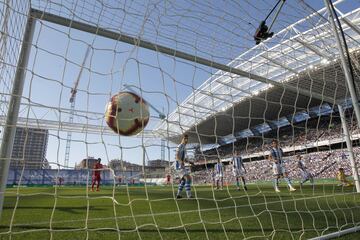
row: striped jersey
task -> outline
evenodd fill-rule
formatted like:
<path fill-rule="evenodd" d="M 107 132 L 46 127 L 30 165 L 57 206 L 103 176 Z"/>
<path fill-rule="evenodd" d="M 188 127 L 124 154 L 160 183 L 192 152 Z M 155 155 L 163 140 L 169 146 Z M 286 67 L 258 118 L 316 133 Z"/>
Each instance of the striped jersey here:
<path fill-rule="evenodd" d="M 223 174 L 223 165 L 220 161 L 220 163 L 217 163 L 215 166 L 216 175 L 217 174 Z"/>
<path fill-rule="evenodd" d="M 176 169 L 178 169 L 182 168 L 181 163 L 181 161 L 184 161 L 186 157 L 186 144 L 185 144 L 182 143 L 178 145 L 176 155 L 177 160 L 176 163 Z"/>
<path fill-rule="evenodd" d="M 242 157 L 238 156 L 234 156 L 233 159 L 233 164 L 234 168 L 239 169 L 241 169 L 243 166 L 243 161 Z"/>
<path fill-rule="evenodd" d="M 301 170 L 305 172 L 306 171 L 306 167 L 305 166 L 301 160 L 298 161 L 298 166 Z"/>
<path fill-rule="evenodd" d="M 271 148 L 270 153 L 273 159 L 277 161 L 276 162 L 277 164 L 281 164 L 283 163 L 282 159 L 283 155 L 283 150 L 280 148 Z"/>

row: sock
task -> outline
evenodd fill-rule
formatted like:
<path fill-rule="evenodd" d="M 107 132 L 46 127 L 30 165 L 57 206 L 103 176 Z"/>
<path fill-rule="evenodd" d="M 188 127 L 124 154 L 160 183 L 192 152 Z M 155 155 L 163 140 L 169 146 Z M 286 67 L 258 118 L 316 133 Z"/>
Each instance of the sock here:
<path fill-rule="evenodd" d="M 242 176 L 242 181 L 245 188 L 246 185 L 245 178 L 243 177 Z"/>
<path fill-rule="evenodd" d="M 177 195 L 181 195 L 180 194 L 182 191 L 185 184 L 185 180 L 183 179 L 182 178 L 178 186 L 178 190 Z"/>
<path fill-rule="evenodd" d="M 236 185 L 239 189 L 240 185 L 239 180 L 240 179 L 236 178 Z"/>
<path fill-rule="evenodd" d="M 188 179 L 185 183 L 185 187 L 186 193 L 188 198 L 191 197 L 191 181 L 188 181 Z"/>
<path fill-rule="evenodd" d="M 277 178 L 275 178 L 274 181 L 274 187 L 277 188 L 278 186 L 279 179 Z"/>
<path fill-rule="evenodd" d="M 288 185 L 289 186 L 291 186 L 291 182 L 289 178 L 288 177 L 284 177 L 284 179 Z"/>

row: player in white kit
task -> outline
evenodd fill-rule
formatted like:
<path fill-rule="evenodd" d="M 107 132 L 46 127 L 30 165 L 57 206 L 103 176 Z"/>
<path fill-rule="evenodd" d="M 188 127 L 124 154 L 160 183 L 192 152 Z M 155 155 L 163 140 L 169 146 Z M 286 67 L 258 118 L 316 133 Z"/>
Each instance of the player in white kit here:
<path fill-rule="evenodd" d="M 237 189 L 239 192 L 240 188 L 239 178 L 241 178 L 243 183 L 244 190 L 247 191 L 247 185 L 246 187 L 245 177 L 244 177 L 247 172 L 245 167 L 243 161 L 242 157 L 240 155 L 240 151 L 236 150 L 233 157 L 232 161 L 233 169 L 233 175 L 236 179 L 236 183 Z"/>
<path fill-rule="evenodd" d="M 224 172 L 224 168 L 223 164 L 220 159 L 221 158 L 219 158 L 216 165 L 215 164 L 216 180 L 216 189 L 219 189 L 219 182 L 221 182 L 221 191 L 223 188 L 223 184 Z"/>
<path fill-rule="evenodd" d="M 185 167 L 185 162 L 188 162 L 186 158 L 186 145 L 188 142 L 188 135 L 184 135 L 181 142 L 178 146 L 176 154 L 176 165 L 175 167 L 178 174 L 180 178 L 180 181 L 178 187 L 178 191 L 176 197 L 177 199 L 182 198 L 181 193 L 185 185 L 186 195 L 187 193 L 187 198 L 192 198 L 191 189 L 191 180 L 190 171 L 189 169 Z"/>
<path fill-rule="evenodd" d="M 274 163 L 273 164 L 273 173 L 275 178 L 274 181 L 274 188 L 276 192 L 280 192 L 280 191 L 278 187 L 279 180 L 282 176 L 288 185 L 290 190 L 291 191 L 296 191 L 296 190 L 292 185 L 285 168 L 283 164 L 284 164 L 283 159 L 283 152 L 281 148 L 279 147 L 278 142 L 275 138 L 272 142 L 272 146 L 270 150 L 269 160 Z"/>
<path fill-rule="evenodd" d="M 308 170 L 302 161 L 302 157 L 301 155 L 297 155 L 297 165 L 300 170 L 301 174 L 301 175 L 303 179 L 300 183 L 301 185 L 308 181 L 310 181 L 311 184 L 314 185 L 314 181 L 313 176 Z"/>

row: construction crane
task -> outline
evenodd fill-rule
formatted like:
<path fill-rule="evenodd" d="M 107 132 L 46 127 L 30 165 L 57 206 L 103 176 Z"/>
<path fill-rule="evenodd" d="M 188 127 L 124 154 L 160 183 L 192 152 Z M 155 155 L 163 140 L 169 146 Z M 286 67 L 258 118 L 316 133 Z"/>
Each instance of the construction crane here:
<path fill-rule="evenodd" d="M 77 90 L 82 73 L 83 69 L 89 54 L 90 50 L 90 46 L 88 46 L 81 66 L 80 71 L 76 80 L 74 83 L 74 86 L 71 90 L 71 94 L 69 102 L 71 103 L 71 106 L 69 116 L 69 123 L 72 124 L 74 119 L 74 113 L 76 96 Z M 70 130 L 67 134 L 66 142 L 65 157 L 64 165 L 67 169 L 69 166 L 69 161 L 71 142 L 72 137 L 72 133 Z"/>

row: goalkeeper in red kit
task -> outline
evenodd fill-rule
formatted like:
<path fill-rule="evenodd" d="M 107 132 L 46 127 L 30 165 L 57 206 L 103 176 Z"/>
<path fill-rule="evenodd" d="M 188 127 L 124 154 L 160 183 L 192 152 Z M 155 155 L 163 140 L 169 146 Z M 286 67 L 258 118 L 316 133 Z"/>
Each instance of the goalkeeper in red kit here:
<path fill-rule="evenodd" d="M 95 165 L 94 165 L 92 177 L 92 186 L 91 191 L 94 191 L 94 186 L 96 182 L 97 184 L 96 191 L 99 191 L 100 183 L 101 179 L 101 175 L 100 172 L 102 171 L 98 170 L 103 168 L 103 165 L 101 163 L 101 158 L 98 158 L 98 159 Z"/>

